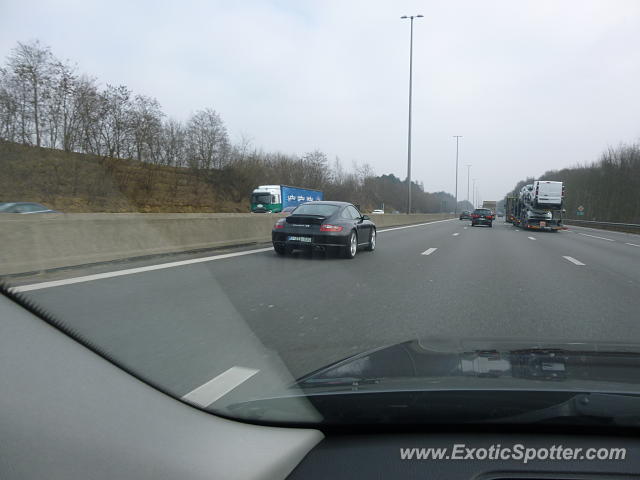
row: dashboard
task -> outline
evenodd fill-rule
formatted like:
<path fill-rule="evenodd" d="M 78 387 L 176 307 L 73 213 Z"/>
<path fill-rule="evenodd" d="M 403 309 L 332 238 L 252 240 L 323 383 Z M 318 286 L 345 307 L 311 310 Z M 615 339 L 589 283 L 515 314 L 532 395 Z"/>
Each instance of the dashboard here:
<path fill-rule="evenodd" d="M 586 430 L 583 435 L 497 433 L 466 432 L 462 433 L 406 433 L 351 435 L 329 435 L 310 451 L 289 477 L 293 480 L 306 479 L 403 478 L 409 479 L 490 480 L 523 479 L 628 479 L 640 477 L 640 442 L 639 438 L 593 435 Z M 564 460 L 562 455 L 575 454 L 584 456 L 590 451 L 604 458 L 604 451 L 617 458 L 602 460 Z M 452 459 L 417 458 L 417 456 L 445 452 Z M 543 457 L 555 447 L 553 458 L 524 460 L 534 454 Z M 503 460 L 499 456 L 508 457 L 504 452 L 511 448 L 510 454 L 516 457 L 522 449 L 522 458 Z M 486 454 L 487 458 L 479 459 Z"/>

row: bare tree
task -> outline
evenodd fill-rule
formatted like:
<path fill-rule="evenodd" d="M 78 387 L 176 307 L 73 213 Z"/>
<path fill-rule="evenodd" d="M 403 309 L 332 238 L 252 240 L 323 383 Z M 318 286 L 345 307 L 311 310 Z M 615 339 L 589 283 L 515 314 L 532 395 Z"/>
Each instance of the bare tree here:
<path fill-rule="evenodd" d="M 130 114 L 131 129 L 133 138 L 136 157 L 138 161 L 155 164 L 159 164 L 161 160 L 159 148 L 159 139 L 162 132 L 162 119 L 164 115 L 157 100 L 143 95 L 137 95 L 132 104 Z"/>
<path fill-rule="evenodd" d="M 101 95 L 100 124 L 100 131 L 101 139 L 105 147 L 107 155 L 112 158 L 125 158 L 131 156 L 132 146 L 132 127 L 133 123 L 131 118 L 132 104 L 131 99 L 132 93 L 125 85 L 115 86 L 107 85 L 106 89 Z"/>
<path fill-rule="evenodd" d="M 4 68 L 0 68 L 0 138 L 13 142 L 17 142 L 17 130 L 19 111 L 18 103 L 15 97 L 15 86 L 12 78 L 8 70 Z"/>
<path fill-rule="evenodd" d="M 56 61 L 51 66 L 52 75 L 51 73 L 49 100 L 46 110 L 47 116 L 47 123 L 49 135 L 49 146 L 53 148 L 60 148 L 68 152 L 73 150 L 74 130 L 76 123 L 74 107 L 74 100 L 79 81 L 76 68 L 66 63 Z"/>
<path fill-rule="evenodd" d="M 44 47 L 37 41 L 27 44 L 19 42 L 17 46 L 12 51 L 9 57 L 9 66 L 21 84 L 25 96 L 29 98 L 37 146 L 41 146 L 41 109 L 42 103 L 48 93 L 48 83 L 50 79 L 52 55 L 48 47 Z"/>
<path fill-rule="evenodd" d="M 73 128 L 71 129 L 72 141 L 76 146 L 75 151 L 99 155 L 103 154 L 103 147 L 101 128 L 102 122 L 101 115 L 103 111 L 103 99 L 99 92 L 94 79 L 82 75 L 78 80 L 74 88 L 73 107 Z"/>
<path fill-rule="evenodd" d="M 221 118 L 218 113 L 211 109 L 204 109 L 196 112 L 189 120 L 186 133 L 188 154 L 191 165 L 200 170 L 209 170 L 213 168 L 222 168 L 229 150 L 229 143 L 227 131 Z"/>

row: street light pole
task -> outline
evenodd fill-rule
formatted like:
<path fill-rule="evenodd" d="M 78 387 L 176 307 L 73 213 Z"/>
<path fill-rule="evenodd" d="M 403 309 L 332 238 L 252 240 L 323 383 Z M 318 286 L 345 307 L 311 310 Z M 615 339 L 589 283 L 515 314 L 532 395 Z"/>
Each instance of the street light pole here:
<path fill-rule="evenodd" d="M 458 165 L 459 149 L 459 138 L 463 137 L 459 135 L 455 135 L 454 138 L 456 138 L 456 166 L 455 187 L 455 203 L 454 214 L 457 214 L 458 196 L 458 175 L 459 169 Z"/>
<path fill-rule="evenodd" d="M 468 175 L 467 190 L 467 194 L 466 198 L 469 203 L 470 199 L 470 193 L 469 186 L 470 172 L 471 164 L 466 164 L 466 166 L 468 169 Z"/>
<path fill-rule="evenodd" d="M 473 179 L 473 204 L 472 206 L 475 210 L 476 206 L 476 179 Z"/>
<path fill-rule="evenodd" d="M 407 214 L 411 214 L 411 139 L 412 117 L 412 63 L 413 41 L 413 22 L 414 18 L 422 18 L 424 15 L 417 15 L 413 16 L 402 16 L 401 19 L 410 19 L 410 47 L 409 82 L 409 98 L 408 121 L 408 155 L 407 180 L 408 184 L 407 201 Z"/>

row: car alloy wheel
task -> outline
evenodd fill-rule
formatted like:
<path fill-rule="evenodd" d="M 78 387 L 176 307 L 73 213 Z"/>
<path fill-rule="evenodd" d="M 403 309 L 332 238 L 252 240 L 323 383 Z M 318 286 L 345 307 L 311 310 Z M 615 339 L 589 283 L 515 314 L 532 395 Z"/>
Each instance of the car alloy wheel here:
<path fill-rule="evenodd" d="M 345 257 L 351 259 L 355 257 L 357 250 L 357 236 L 355 230 L 350 233 L 348 244 L 345 249 Z"/>
<path fill-rule="evenodd" d="M 376 246 L 376 232 L 375 228 L 372 228 L 370 236 L 369 246 L 368 244 L 367 250 L 372 251 L 374 251 Z"/>

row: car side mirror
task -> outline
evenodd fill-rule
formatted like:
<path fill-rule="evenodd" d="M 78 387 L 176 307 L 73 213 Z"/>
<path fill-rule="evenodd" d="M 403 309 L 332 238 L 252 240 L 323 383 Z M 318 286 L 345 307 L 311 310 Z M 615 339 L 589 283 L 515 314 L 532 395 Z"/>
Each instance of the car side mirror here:
<path fill-rule="evenodd" d="M 370 220 L 370 217 L 367 215 L 364 215 L 360 218 L 364 221 L 365 220 Z"/>

